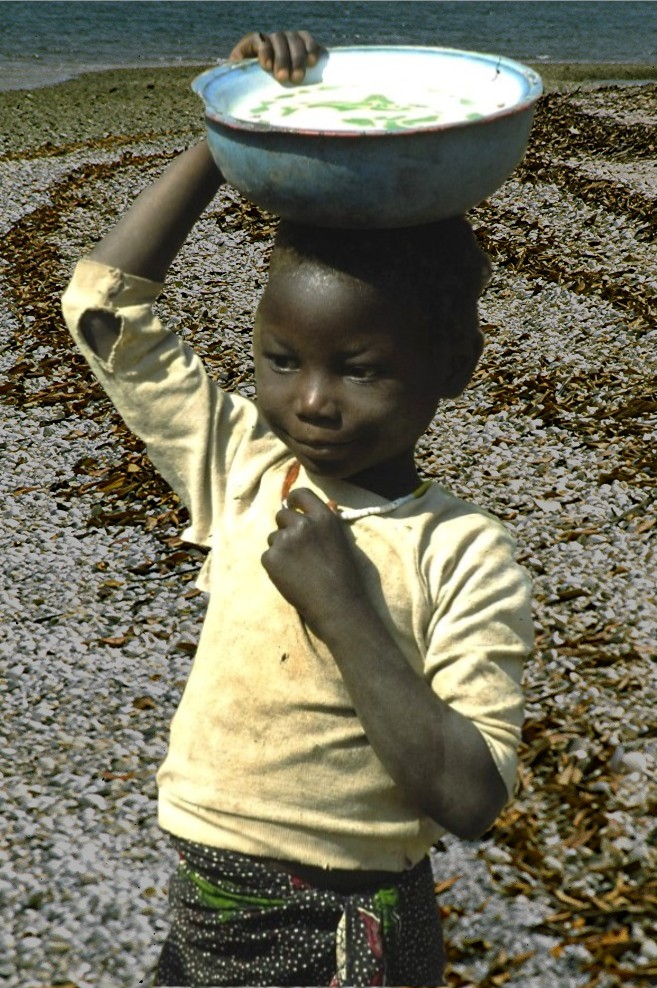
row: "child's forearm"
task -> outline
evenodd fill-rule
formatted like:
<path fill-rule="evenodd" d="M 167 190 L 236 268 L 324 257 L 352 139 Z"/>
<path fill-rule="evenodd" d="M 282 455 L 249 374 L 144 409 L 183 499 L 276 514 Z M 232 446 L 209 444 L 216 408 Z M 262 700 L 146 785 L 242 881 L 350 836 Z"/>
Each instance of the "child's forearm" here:
<path fill-rule="evenodd" d="M 483 737 L 475 725 L 439 697 L 409 663 L 368 598 L 343 522 L 310 490 L 298 488 L 289 493 L 286 506 L 276 517 L 277 529 L 268 536 L 268 548 L 261 558 L 264 568 L 283 597 L 297 609 L 314 633 L 328 645 L 371 746 L 388 772 L 416 807 L 446 829 L 463 838 L 477 837 L 490 826 L 507 800 L 506 787 Z"/>
<path fill-rule="evenodd" d="M 483 737 L 475 725 L 440 699 L 412 668 L 374 612 L 356 603 L 351 613 L 329 622 L 328 630 L 322 635 L 338 666 L 369 741 L 380 760 L 391 776 L 422 811 L 455 835 L 468 839 L 479 837 L 494 821 L 508 798 L 505 786 Z"/>
<path fill-rule="evenodd" d="M 203 141 L 176 158 L 155 183 L 142 192 L 119 222 L 91 252 L 90 257 L 99 262 L 120 268 L 125 272 L 155 281 L 163 281 L 168 269 L 195 223 L 218 190 L 223 180 L 211 156 L 207 143 Z"/>

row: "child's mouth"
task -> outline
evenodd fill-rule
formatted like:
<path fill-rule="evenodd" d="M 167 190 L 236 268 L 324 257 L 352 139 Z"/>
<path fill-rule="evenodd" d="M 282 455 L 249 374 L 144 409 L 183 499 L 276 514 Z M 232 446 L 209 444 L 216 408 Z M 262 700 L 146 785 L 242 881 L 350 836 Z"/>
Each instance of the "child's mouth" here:
<path fill-rule="evenodd" d="M 292 445 L 309 458 L 328 459 L 343 456 L 346 449 L 352 444 L 348 442 L 334 442 L 327 440 L 301 440 L 292 438 Z"/>

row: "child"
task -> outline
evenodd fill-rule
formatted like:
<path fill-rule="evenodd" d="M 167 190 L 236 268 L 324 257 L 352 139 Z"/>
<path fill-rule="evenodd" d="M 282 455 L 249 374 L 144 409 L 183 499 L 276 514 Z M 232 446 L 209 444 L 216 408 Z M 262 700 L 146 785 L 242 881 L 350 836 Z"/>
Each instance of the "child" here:
<path fill-rule="evenodd" d="M 520 671 L 531 642 L 528 586 L 507 531 L 489 515 L 417 476 L 413 450 L 443 397 L 457 395 L 467 385 L 482 350 L 476 302 L 488 276 L 488 264 L 463 218 L 408 230 L 347 232 L 281 224 L 253 333 L 258 403 L 220 392 L 191 349 L 163 328 L 151 310 L 168 267 L 222 180 L 204 142 L 178 157 L 157 182 L 142 194 L 115 229 L 78 266 L 63 301 L 67 324 L 105 390 L 191 513 L 185 539 L 212 549 L 198 580 L 210 601 L 190 677 L 171 727 L 170 750 L 158 774 L 160 821 L 181 856 L 170 890 L 172 925 L 159 962 L 158 985 L 441 985 L 443 978 L 442 940 L 428 851 L 444 831 L 474 839 L 490 826 L 513 790 L 522 710 Z M 278 78 L 299 79 L 318 54 L 310 35 L 282 33 L 243 39 L 233 57 L 257 56 Z"/>

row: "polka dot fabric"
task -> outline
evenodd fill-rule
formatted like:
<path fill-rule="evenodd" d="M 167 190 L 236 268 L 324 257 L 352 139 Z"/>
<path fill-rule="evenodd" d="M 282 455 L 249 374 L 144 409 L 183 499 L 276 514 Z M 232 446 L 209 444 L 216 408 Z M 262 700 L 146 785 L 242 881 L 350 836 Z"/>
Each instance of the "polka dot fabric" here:
<path fill-rule="evenodd" d="M 428 858 L 401 876 L 397 884 L 348 895 L 312 886 L 292 875 L 274 869 L 258 859 L 173 838 L 182 859 L 170 882 L 171 928 L 162 951 L 155 981 L 156 986 L 298 986 L 364 986 L 371 985 L 438 986 L 443 985 L 443 942 L 432 874 Z"/>

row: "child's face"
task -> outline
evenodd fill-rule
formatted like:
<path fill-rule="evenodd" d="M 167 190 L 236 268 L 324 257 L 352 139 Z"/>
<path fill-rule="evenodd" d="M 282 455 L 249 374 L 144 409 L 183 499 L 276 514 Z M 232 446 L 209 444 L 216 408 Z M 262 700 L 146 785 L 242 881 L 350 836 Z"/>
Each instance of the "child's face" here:
<path fill-rule="evenodd" d="M 318 475 L 349 480 L 389 498 L 408 493 L 418 481 L 413 459 L 415 443 L 431 421 L 442 393 L 441 385 L 446 369 L 428 358 L 427 347 L 417 344 L 423 337 L 397 307 L 374 297 L 374 293 L 353 281 L 306 267 L 299 271 L 279 274 L 270 283 L 257 313 L 254 343 L 258 404 L 274 432 L 306 469 Z"/>

